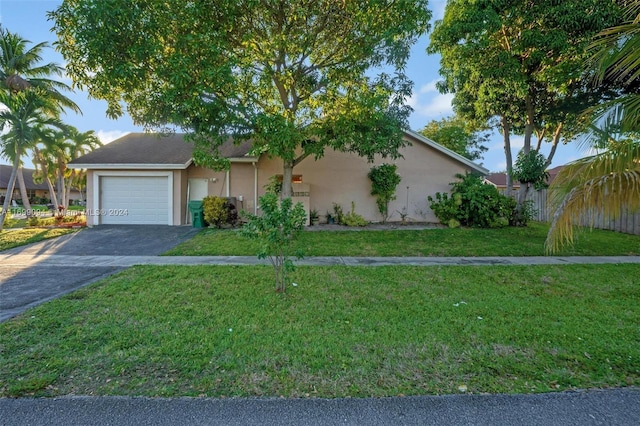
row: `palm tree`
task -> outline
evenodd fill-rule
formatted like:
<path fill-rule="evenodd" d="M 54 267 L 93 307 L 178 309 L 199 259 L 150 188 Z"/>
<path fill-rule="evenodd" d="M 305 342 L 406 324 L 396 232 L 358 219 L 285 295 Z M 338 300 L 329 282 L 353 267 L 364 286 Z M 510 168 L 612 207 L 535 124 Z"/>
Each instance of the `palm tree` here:
<path fill-rule="evenodd" d="M 0 90 L 11 94 L 15 94 L 30 88 L 40 89 L 43 94 L 51 98 L 59 105 L 80 113 L 80 109 L 77 104 L 60 92 L 63 91 L 71 91 L 70 87 L 64 83 L 48 78 L 50 75 L 64 76 L 64 69 L 55 63 L 41 65 L 43 49 L 50 48 L 49 44 L 45 42 L 37 44 L 27 49 L 27 45 L 30 41 L 22 38 L 18 35 L 10 32 L 0 26 Z"/>
<path fill-rule="evenodd" d="M 55 130 L 49 127 L 46 127 L 41 130 L 41 135 L 39 139 L 32 148 L 33 155 L 32 160 L 35 167 L 35 171 L 33 176 L 34 180 L 39 183 L 44 182 L 46 183 L 49 191 L 51 202 L 55 207 L 59 205 L 56 192 L 50 178 L 52 174 L 50 171 L 54 169 L 55 165 L 48 152 L 50 150 L 50 146 L 54 144 L 56 139 Z"/>
<path fill-rule="evenodd" d="M 70 128 L 69 135 L 69 144 L 68 159 L 73 160 L 102 145 L 100 140 L 93 130 L 81 132 L 74 128 Z M 86 176 L 86 172 L 75 169 L 70 169 L 66 190 L 66 207 L 68 207 L 69 201 L 69 197 L 72 187 L 80 188 L 82 182 Z"/>
<path fill-rule="evenodd" d="M 56 116 L 66 107 L 80 113 L 79 107 L 70 99 L 62 94 L 59 90 L 70 90 L 69 86 L 61 82 L 47 78 L 51 75 L 62 76 L 64 69 L 53 63 L 41 65 L 43 50 L 50 46 L 46 43 L 40 43 L 30 48 L 27 47 L 28 41 L 0 26 L 0 93 L 2 93 L 2 105 L 6 108 L 18 107 L 23 108 L 29 103 L 34 108 L 37 103 L 29 96 L 29 100 L 19 99 L 20 95 L 30 91 L 48 100 L 35 109 L 48 109 L 42 112 L 50 115 L 54 110 Z M 23 200 L 28 202 L 23 178 L 19 169 L 24 151 L 21 147 L 6 147 L 2 149 L 15 166 L 11 176 L 18 176 Z M 16 123 L 15 119 L 6 118 L 2 125 L 5 129 L 8 123 Z M 20 138 L 14 139 L 15 143 L 24 144 Z M 16 117 L 25 112 L 15 111 Z M 3 220 L 7 210 L 3 209 Z M 19 155 L 15 159 L 14 155 Z"/>
<path fill-rule="evenodd" d="M 2 137 L 0 148 L 2 155 L 12 160 L 13 165 L 2 210 L 0 214 L 0 232 L 10 204 L 21 159 L 25 153 L 39 138 L 43 137 L 43 129 L 48 126 L 64 129 L 65 125 L 57 118 L 59 107 L 49 98 L 45 97 L 37 90 L 33 89 L 10 95 L 0 92 L 0 102 L 7 107 L 0 112 L 0 131 L 8 131 Z"/>
<path fill-rule="evenodd" d="M 549 188 L 549 204 L 553 217 L 545 245 L 548 253 L 557 252 L 564 244 L 573 242 L 574 225 L 578 223 L 583 212 L 592 212 L 601 209 L 605 215 L 615 220 L 626 207 L 631 211 L 640 209 L 640 95 L 637 88 L 640 81 L 640 0 L 632 0 L 626 9 L 627 22 L 603 31 L 591 45 L 594 52 L 592 65 L 598 82 L 608 79 L 621 83 L 626 89 L 619 98 L 601 105 L 595 121 L 603 123 L 603 129 L 593 126 L 591 135 L 597 141 L 603 141 L 606 151 L 574 162 L 564 167 Z M 611 128 L 622 136 L 620 140 L 611 139 Z"/>

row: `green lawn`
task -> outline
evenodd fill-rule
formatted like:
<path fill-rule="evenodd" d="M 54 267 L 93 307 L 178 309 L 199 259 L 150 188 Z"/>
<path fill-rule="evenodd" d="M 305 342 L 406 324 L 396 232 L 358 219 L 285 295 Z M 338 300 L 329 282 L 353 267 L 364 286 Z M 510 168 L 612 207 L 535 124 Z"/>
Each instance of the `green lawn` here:
<path fill-rule="evenodd" d="M 101 282 L 35 308 L 0 326 L 0 396 L 94 395 L 352 397 L 457 393 L 462 384 L 472 393 L 520 393 L 640 385 L 640 265 L 567 265 L 520 267 L 299 267 L 292 277 L 297 284 L 284 295 L 274 293 L 271 267 L 218 267 L 212 266 L 134 267 Z"/>
<path fill-rule="evenodd" d="M 73 232 L 78 231 L 74 229 L 52 228 L 53 229 L 34 228 L 24 228 L 26 229 L 4 230 L 0 232 L 0 251 L 9 249 L 15 247 L 36 242 L 51 238 L 53 238 Z"/>
<path fill-rule="evenodd" d="M 541 223 L 533 223 L 527 227 L 495 229 L 471 229 L 467 228 L 447 229 L 373 231 L 302 232 L 295 246 L 304 252 L 306 256 L 544 256 L 544 243 L 549 225 Z M 255 243 L 240 236 L 233 230 L 206 229 L 190 240 L 169 251 L 166 255 L 255 255 L 257 251 Z M 600 230 L 585 230 L 578 233 L 576 244 L 563 250 L 559 255 L 572 256 L 619 255 L 640 255 L 640 236 Z"/>

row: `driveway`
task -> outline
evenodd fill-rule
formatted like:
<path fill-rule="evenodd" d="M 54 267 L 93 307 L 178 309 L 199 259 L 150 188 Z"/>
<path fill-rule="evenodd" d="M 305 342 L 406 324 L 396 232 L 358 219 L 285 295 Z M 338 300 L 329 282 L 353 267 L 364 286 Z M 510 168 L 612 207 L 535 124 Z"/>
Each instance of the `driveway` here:
<path fill-rule="evenodd" d="M 3 251 L 2 255 L 25 255 L 36 256 L 35 261 L 28 266 L 4 265 L 0 264 L 0 323 L 21 313 L 31 307 L 73 291 L 125 268 L 121 266 L 64 266 L 39 265 L 38 258 L 44 259 L 52 255 L 91 256 L 101 255 L 108 256 L 156 256 L 170 249 L 195 235 L 199 230 L 190 227 L 178 226 L 132 225 L 128 226 L 102 226 L 84 229 L 78 232 L 61 237 Z"/>

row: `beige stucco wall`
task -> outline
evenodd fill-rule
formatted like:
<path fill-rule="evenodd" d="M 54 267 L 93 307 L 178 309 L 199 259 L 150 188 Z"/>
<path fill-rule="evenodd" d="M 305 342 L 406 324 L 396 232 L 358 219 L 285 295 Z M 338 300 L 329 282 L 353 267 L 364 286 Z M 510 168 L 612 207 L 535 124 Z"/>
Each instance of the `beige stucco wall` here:
<path fill-rule="evenodd" d="M 209 196 L 234 197 L 237 199 L 237 206 L 238 210 L 245 210 L 250 212 L 254 212 L 255 200 L 255 192 L 254 188 L 255 174 L 255 169 L 253 164 L 249 162 L 232 162 L 231 167 L 228 173 L 224 171 L 215 171 L 201 167 L 192 165 L 185 171 L 186 175 L 185 183 L 181 188 L 181 195 L 178 195 L 186 204 L 187 192 L 186 182 L 190 179 L 208 179 L 207 190 Z M 186 223 L 183 219 L 182 223 Z"/>
<path fill-rule="evenodd" d="M 419 141 L 414 142 L 403 150 L 403 157 L 396 160 L 377 158 L 372 164 L 354 154 L 344 153 L 328 150 L 323 158 L 316 161 L 310 156 L 294 168 L 293 175 L 302 175 L 303 183 L 310 185 L 310 208 L 317 210 L 322 217 L 328 211 L 333 213 L 333 202 L 341 205 L 345 213 L 351 210 L 351 203 L 355 202 L 355 211 L 369 221 L 376 222 L 381 220 L 374 197 L 370 195 L 371 185 L 367 175 L 372 166 L 385 162 L 397 164 L 402 181 L 397 188 L 396 195 L 397 199 L 390 204 L 389 211 L 392 215 L 389 221 L 400 221 L 400 212 L 407 205 L 408 215 L 407 220 L 417 221 L 438 222 L 428 205 L 427 196 L 440 192 L 447 192 L 451 189 L 449 183 L 455 181 L 455 173 L 464 173 L 468 168 L 463 164 Z M 259 163 L 258 175 L 259 179 L 258 187 L 260 195 L 264 194 L 264 187 L 271 175 L 283 173 L 281 160 L 262 157 Z"/>
<path fill-rule="evenodd" d="M 87 170 L 87 177 L 86 200 L 86 212 L 90 212 L 95 210 L 94 202 L 94 198 L 93 171 L 91 170 Z M 90 215 L 86 215 L 87 222 L 87 226 L 91 227 L 98 223 L 94 222 L 95 217 Z"/>
<path fill-rule="evenodd" d="M 400 212 L 407 206 L 408 220 L 433 222 L 437 221 L 428 205 L 427 196 L 451 190 L 449 183 L 455 180 L 455 174 L 469 170 L 468 166 L 419 141 L 406 136 L 413 144 L 402 149 L 403 157 L 395 160 L 376 158 L 372 164 L 354 154 L 344 153 L 328 150 L 323 158 L 316 161 L 311 157 L 307 158 L 294 168 L 293 175 L 302 175 L 303 184 L 309 186 L 310 198 L 304 202 L 306 209 L 316 209 L 323 217 L 328 211 L 333 213 L 333 202 L 341 205 L 345 213 L 351 209 L 351 202 L 355 203 L 355 211 L 369 221 L 375 222 L 381 220 L 374 197 L 370 195 L 371 185 L 367 175 L 372 166 L 388 162 L 398 164 L 398 172 L 402 179 L 396 190 L 397 199 L 390 204 L 391 221 L 400 221 Z M 282 161 L 262 156 L 256 165 L 250 162 L 232 162 L 230 172 L 219 172 L 191 165 L 185 170 L 172 170 L 173 190 L 173 225 L 182 225 L 188 223 L 187 198 L 189 179 L 208 179 L 207 188 L 208 195 L 237 197 L 239 210 L 254 212 L 257 198 L 265 193 L 264 187 L 271 176 L 283 173 Z M 94 171 L 88 170 L 87 175 L 87 211 L 95 210 L 94 201 Z M 96 224 L 94 216 L 87 216 L 88 226 Z"/>

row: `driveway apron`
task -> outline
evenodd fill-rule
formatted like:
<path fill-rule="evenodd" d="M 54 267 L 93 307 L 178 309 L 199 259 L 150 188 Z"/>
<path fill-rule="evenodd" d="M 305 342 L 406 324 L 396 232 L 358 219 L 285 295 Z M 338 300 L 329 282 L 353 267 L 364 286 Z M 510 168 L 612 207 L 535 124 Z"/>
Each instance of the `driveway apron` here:
<path fill-rule="evenodd" d="M 35 256 L 35 261 L 28 265 L 12 265 L 0 264 L 0 322 L 16 316 L 31 307 L 65 294 L 124 269 L 122 266 L 87 265 L 85 262 L 80 266 L 42 264 L 48 257 L 57 255 L 80 256 L 156 256 L 170 249 L 194 235 L 200 230 L 188 227 L 146 225 L 106 226 L 87 228 L 75 233 L 4 251 L 3 255 L 8 257 L 22 255 Z"/>

